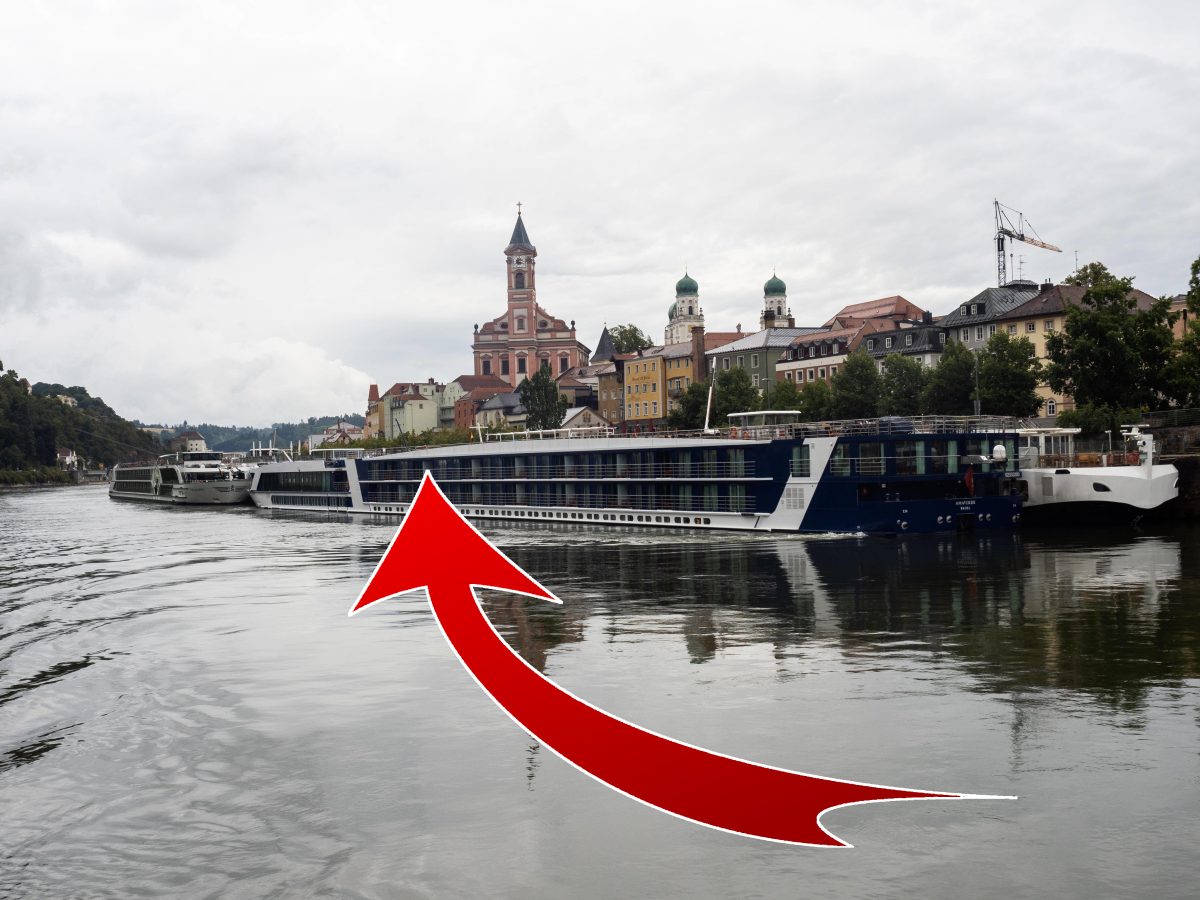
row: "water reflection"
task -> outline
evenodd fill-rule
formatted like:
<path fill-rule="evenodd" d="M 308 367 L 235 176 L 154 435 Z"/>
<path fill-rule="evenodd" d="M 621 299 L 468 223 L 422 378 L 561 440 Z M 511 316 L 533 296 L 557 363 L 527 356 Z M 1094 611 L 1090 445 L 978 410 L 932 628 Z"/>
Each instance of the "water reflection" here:
<path fill-rule="evenodd" d="M 1140 705 L 1152 687 L 1200 677 L 1200 609 L 1185 589 L 1180 540 L 1172 537 L 1113 535 L 1111 540 L 1048 543 L 1023 540 L 1019 535 L 966 538 L 891 540 L 718 539 L 665 541 L 656 534 L 639 535 L 615 545 L 583 530 L 558 546 L 538 538 L 538 525 L 505 529 L 495 535 L 517 562 L 570 600 L 560 608 L 503 594 L 489 597 L 487 614 L 520 654 L 541 670 L 554 649 L 583 641 L 589 625 L 598 623 L 611 635 L 678 635 L 692 663 L 703 664 L 731 646 L 768 643 L 778 655 L 792 653 L 810 644 L 831 644 L 844 654 L 885 659 L 897 654 L 946 656 L 975 675 L 978 690 L 1000 692 L 1055 688 L 1081 692 L 1123 709 Z"/>

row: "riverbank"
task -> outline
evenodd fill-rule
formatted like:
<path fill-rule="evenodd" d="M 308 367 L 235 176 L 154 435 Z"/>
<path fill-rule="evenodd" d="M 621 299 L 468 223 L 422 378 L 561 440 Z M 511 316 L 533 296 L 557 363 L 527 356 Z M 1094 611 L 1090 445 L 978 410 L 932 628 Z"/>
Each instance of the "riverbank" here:
<path fill-rule="evenodd" d="M 8 469 L 0 469 L 0 488 L 10 486 L 26 486 L 68 484 L 76 483 L 72 473 L 64 470 L 50 467 L 39 467 L 35 468 L 14 470 Z"/>

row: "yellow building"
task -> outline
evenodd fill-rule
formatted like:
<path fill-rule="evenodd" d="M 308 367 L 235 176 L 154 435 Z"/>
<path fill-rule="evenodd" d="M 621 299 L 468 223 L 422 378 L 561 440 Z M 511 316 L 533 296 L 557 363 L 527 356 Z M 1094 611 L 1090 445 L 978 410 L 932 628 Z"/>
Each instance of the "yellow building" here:
<path fill-rule="evenodd" d="M 648 348 L 615 362 L 622 367 L 625 408 L 624 420 L 627 427 L 649 428 L 665 426 L 667 416 L 689 385 L 694 381 L 693 341 Z"/>
<path fill-rule="evenodd" d="M 1086 290 L 1083 286 L 1056 285 L 1044 289 L 1041 293 L 993 320 L 989 325 L 992 334 L 1002 330 L 1012 337 L 1025 337 L 1033 344 L 1035 355 L 1043 367 L 1047 366 L 1046 338 L 1064 327 L 1068 308 L 1081 302 Z M 1076 407 L 1072 397 L 1054 392 L 1046 384 L 1040 384 L 1036 392 L 1045 402 L 1039 414 L 1052 417 Z M 1129 296 L 1141 310 L 1147 309 L 1156 299 L 1141 290 L 1132 290 Z"/>

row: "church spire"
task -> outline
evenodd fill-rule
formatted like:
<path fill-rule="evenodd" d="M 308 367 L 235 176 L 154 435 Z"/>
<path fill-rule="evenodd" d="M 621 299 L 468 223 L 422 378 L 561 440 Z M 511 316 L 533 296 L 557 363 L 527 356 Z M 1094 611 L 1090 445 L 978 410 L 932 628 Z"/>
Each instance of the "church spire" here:
<path fill-rule="evenodd" d="M 508 246 L 505 252 L 516 251 L 536 252 L 535 248 L 530 241 L 522 217 L 520 210 L 518 210 L 518 217 Z"/>

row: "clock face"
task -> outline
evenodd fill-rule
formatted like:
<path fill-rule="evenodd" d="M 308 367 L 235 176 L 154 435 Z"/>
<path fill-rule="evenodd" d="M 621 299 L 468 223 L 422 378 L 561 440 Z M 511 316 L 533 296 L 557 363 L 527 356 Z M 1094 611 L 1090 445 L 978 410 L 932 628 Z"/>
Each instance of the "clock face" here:
<path fill-rule="evenodd" d="M 526 258 L 523 256 L 517 256 L 513 258 L 513 268 L 518 269 L 524 269 L 526 266 Z"/>

